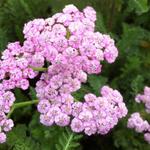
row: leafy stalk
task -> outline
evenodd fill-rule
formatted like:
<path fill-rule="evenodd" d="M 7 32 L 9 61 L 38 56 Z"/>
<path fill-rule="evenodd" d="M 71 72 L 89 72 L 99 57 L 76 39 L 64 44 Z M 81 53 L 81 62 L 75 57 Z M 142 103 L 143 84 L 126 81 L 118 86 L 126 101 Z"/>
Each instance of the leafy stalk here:
<path fill-rule="evenodd" d="M 35 71 L 47 71 L 49 69 L 42 67 L 29 67 L 31 68 Z"/>
<path fill-rule="evenodd" d="M 80 146 L 79 142 L 78 142 L 82 137 L 82 135 L 77 134 L 73 132 L 68 128 L 65 128 L 65 131 L 61 134 L 63 135 L 60 135 L 58 142 L 58 144 L 56 144 L 56 149 L 59 150 L 73 150 L 79 146 Z"/>
<path fill-rule="evenodd" d="M 74 137 L 73 131 L 70 135 L 68 140 L 64 148 L 64 150 L 68 150 L 71 142 L 73 139 L 73 135 Z"/>
<path fill-rule="evenodd" d="M 39 103 L 38 102 L 38 100 L 31 100 L 33 101 L 21 102 L 17 103 L 13 105 L 10 111 L 7 115 L 7 118 L 10 118 L 11 115 L 15 109 L 27 106 L 35 104 Z"/>

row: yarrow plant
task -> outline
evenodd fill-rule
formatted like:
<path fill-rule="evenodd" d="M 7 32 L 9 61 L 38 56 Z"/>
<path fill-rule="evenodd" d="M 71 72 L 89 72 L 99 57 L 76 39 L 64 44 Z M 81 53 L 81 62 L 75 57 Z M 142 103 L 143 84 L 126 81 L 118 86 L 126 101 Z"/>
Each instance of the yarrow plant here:
<path fill-rule="evenodd" d="M 123 104 L 123 99 L 120 93 L 116 90 L 114 90 L 107 86 L 103 86 L 100 92 L 102 96 L 98 97 L 91 93 L 87 94 L 84 96 L 85 102 L 81 103 L 82 102 L 75 102 L 73 105 L 72 114 L 74 118 L 73 119 L 71 122 L 71 129 L 75 132 L 80 132 L 84 130 L 85 134 L 90 135 L 97 133 L 100 134 L 106 134 L 117 124 L 119 119 L 126 116 L 127 112 L 127 109 L 124 103 Z"/>
<path fill-rule="evenodd" d="M 128 125 L 127 123 L 128 128 L 136 129 L 134 130 L 139 133 L 144 133 L 145 142 L 146 140 L 150 145 L 150 125 L 147 120 L 143 120 L 142 117 L 141 117 L 139 112 L 134 112 L 136 113 L 131 114 L 131 116 L 128 120 Z M 138 94 L 135 99 L 135 101 L 139 103 L 142 102 L 145 104 L 147 114 L 148 113 L 150 113 L 150 87 L 147 87 L 147 85 L 144 89 L 144 94 Z"/>
<path fill-rule="evenodd" d="M 67 5 L 63 10 L 63 11 L 54 15 L 50 18 L 44 19 L 35 19 L 25 24 L 23 31 L 25 40 L 22 45 L 19 42 L 9 43 L 6 50 L 2 54 L 0 65 L 0 81 L 1 79 L 0 88 L 0 125 L 1 129 L 0 136 L 0 143 L 6 142 L 6 132 L 10 131 L 14 125 L 12 120 L 9 118 L 15 105 L 15 97 L 12 91 L 13 89 L 18 88 L 25 90 L 29 88 L 30 84 L 29 79 L 38 78 L 35 89 L 38 97 L 38 101 L 32 101 L 31 103 L 38 103 L 37 108 L 40 113 L 40 122 L 47 126 L 51 126 L 55 124 L 59 126 L 70 126 L 73 132 L 83 132 L 88 135 L 97 134 L 106 134 L 117 124 L 119 119 L 126 116 L 127 112 L 127 108 L 119 91 L 111 89 L 109 86 L 103 86 L 101 90 L 100 89 L 101 96 L 97 97 L 91 93 L 84 95 L 84 101 L 80 102 L 73 97 L 72 93 L 80 89 L 82 83 L 86 83 L 88 74 L 101 74 L 102 66 L 101 62 L 105 60 L 109 63 L 113 63 L 116 59 L 118 55 L 118 51 L 115 45 L 114 40 L 110 38 L 110 36 L 94 31 L 95 28 L 96 14 L 95 10 L 91 7 L 87 7 L 81 12 L 73 5 Z"/>
<path fill-rule="evenodd" d="M 145 104 L 145 108 L 147 113 L 150 113 L 150 87 L 147 87 L 147 85 L 144 89 L 144 93 L 142 94 L 138 94 L 135 99 L 135 101 L 139 103 L 142 102 Z"/>

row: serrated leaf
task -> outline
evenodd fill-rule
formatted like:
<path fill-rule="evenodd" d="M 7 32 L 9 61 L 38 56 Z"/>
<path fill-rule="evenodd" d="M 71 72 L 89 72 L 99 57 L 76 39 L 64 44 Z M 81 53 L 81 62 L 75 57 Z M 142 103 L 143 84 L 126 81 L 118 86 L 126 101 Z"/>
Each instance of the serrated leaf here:
<path fill-rule="evenodd" d="M 76 148 L 81 145 L 78 143 L 79 139 L 83 138 L 82 137 L 82 136 L 75 133 L 70 130 L 71 129 L 65 128 L 64 132 L 59 136 L 59 138 L 58 142 L 55 147 L 56 149 L 57 150 L 74 150 L 74 148 Z"/>
<path fill-rule="evenodd" d="M 117 45 L 119 48 L 119 49 L 122 53 L 119 55 L 127 55 L 127 56 L 129 55 L 138 54 L 138 52 L 141 40 L 146 39 L 150 39 L 150 32 L 138 26 L 134 26 L 126 24 L 123 24 L 123 31 L 122 38 L 118 41 Z"/>
<path fill-rule="evenodd" d="M 133 81 L 131 83 L 131 87 L 133 91 L 133 94 L 135 95 L 139 94 L 137 93 L 140 92 L 144 86 L 144 82 L 143 84 L 144 80 L 144 79 L 141 75 L 137 75 Z"/>
<path fill-rule="evenodd" d="M 8 133 L 8 137 L 7 144 L 10 146 L 8 147 L 13 147 L 13 150 L 34 150 L 34 147 L 36 150 L 40 150 L 39 143 L 36 143 L 31 137 L 27 136 L 26 131 L 27 133 L 27 127 L 24 125 L 17 125 L 12 131 Z"/>
<path fill-rule="evenodd" d="M 20 137 L 24 138 L 26 135 L 26 131 L 27 129 L 25 125 L 18 125 L 14 128 L 13 129 L 10 133 L 9 131 L 7 144 L 10 145 L 14 145 L 15 143 L 15 141 L 16 143 L 19 138 Z"/>

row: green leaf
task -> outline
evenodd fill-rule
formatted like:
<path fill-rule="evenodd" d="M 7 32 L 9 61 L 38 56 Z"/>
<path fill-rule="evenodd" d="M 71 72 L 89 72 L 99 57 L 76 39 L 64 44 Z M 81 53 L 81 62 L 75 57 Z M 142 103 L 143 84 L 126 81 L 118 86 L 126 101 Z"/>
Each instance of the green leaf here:
<path fill-rule="evenodd" d="M 88 82 L 93 89 L 95 94 L 99 95 L 99 91 L 101 87 L 105 84 L 106 84 L 107 80 L 107 78 L 100 75 L 89 75 L 88 78 Z"/>
<path fill-rule="evenodd" d="M 47 127 L 43 125 L 39 122 L 39 114 L 37 113 L 35 113 L 32 118 L 31 123 L 30 121 L 29 127 L 30 133 L 32 138 L 39 143 L 40 143 L 40 146 L 41 150 L 55 150 L 55 144 L 58 143 L 59 136 L 61 135 L 64 130 L 62 127 L 59 127 L 54 125 L 50 127 Z"/>
<path fill-rule="evenodd" d="M 25 95 L 24 93 L 21 89 L 17 88 L 14 90 L 14 91 L 17 102 L 25 101 L 29 100 L 29 98 L 26 93 Z"/>
<path fill-rule="evenodd" d="M 32 100 L 38 99 L 37 98 L 35 88 L 34 88 L 30 86 L 30 93 L 29 94 Z"/>
<path fill-rule="evenodd" d="M 58 143 L 56 145 L 56 150 L 73 150 L 81 145 L 77 142 L 82 138 L 82 136 L 77 134 L 73 132 L 68 128 L 65 128 L 64 132 L 61 134 L 58 140 Z"/>
<path fill-rule="evenodd" d="M 142 15 L 140 14 L 148 12 L 149 8 L 150 8 L 148 4 L 148 0 L 129 0 L 128 4 L 129 8 L 128 7 L 129 11 L 135 10 L 135 11 L 138 15 Z"/>
<path fill-rule="evenodd" d="M 144 86 L 144 82 L 143 84 L 144 80 L 144 79 L 142 75 L 137 75 L 135 79 L 131 82 L 131 87 L 133 91 L 134 96 L 135 95 L 139 93 L 138 92 L 142 91 L 142 90 Z"/>
<path fill-rule="evenodd" d="M 8 41 L 7 34 L 7 29 L 5 32 L 5 29 L 1 28 L 0 29 L 0 52 L 4 50 Z"/>
<path fill-rule="evenodd" d="M 104 21 L 104 19 L 101 12 L 97 12 L 97 17 L 96 26 L 96 30 L 100 32 L 105 33 L 107 32 L 106 27 Z"/>
<path fill-rule="evenodd" d="M 26 131 L 27 129 L 25 125 L 20 125 L 22 124 L 18 125 L 14 128 L 13 129 L 10 133 L 9 131 L 8 138 L 8 142 L 7 140 L 8 145 L 12 145 L 12 146 L 16 143 L 14 142 L 18 142 L 16 141 L 20 139 L 21 138 L 26 138 L 25 137 L 26 135 Z M 18 136 L 19 137 L 21 137 L 19 139 Z"/>
<path fill-rule="evenodd" d="M 34 141 L 30 136 L 27 136 L 27 127 L 24 125 L 17 125 L 12 131 L 8 133 L 8 138 L 7 143 L 10 148 L 13 148 L 13 150 L 32 150 L 37 149 L 35 150 L 40 150 L 39 144 Z"/>
<path fill-rule="evenodd" d="M 144 146 L 144 150 L 149 150 L 149 144 L 148 144 L 144 141 L 143 134 L 137 133 L 133 130 L 131 129 L 127 129 L 123 130 L 119 130 L 115 132 L 114 132 L 113 136 L 115 148 L 116 146 L 118 149 L 129 150 L 142 150 Z"/>
<path fill-rule="evenodd" d="M 22 28 L 21 28 L 17 25 L 16 24 L 15 29 L 16 35 L 20 42 L 23 43 L 24 39 L 22 31 Z"/>
<path fill-rule="evenodd" d="M 18 40 L 22 42 L 23 42 L 23 34 L 22 32 L 24 24 L 30 20 L 31 20 L 35 18 L 39 18 L 44 17 L 44 18 L 50 15 L 51 11 L 50 6 L 50 2 L 46 0 L 24 0 L 0 0 L 0 40 L 0 50 L 3 50 L 7 43 L 9 40 L 9 42 Z M 3 30 L 3 34 L 1 31 L 1 30 Z M 6 41 L 5 39 L 6 37 Z M 4 42 L 5 41 L 7 42 Z"/>
<path fill-rule="evenodd" d="M 33 16 L 30 6 L 27 2 L 28 1 L 22 0 L 20 0 L 20 3 L 23 8 L 28 15 L 32 18 L 33 18 Z"/>
<path fill-rule="evenodd" d="M 79 101 L 82 101 L 84 97 L 84 95 L 91 92 L 92 90 L 92 88 L 87 84 L 82 84 L 80 89 L 72 94 L 75 99 Z"/>
<path fill-rule="evenodd" d="M 140 47 L 141 40 L 146 39 L 150 39 L 150 32 L 138 26 L 134 26 L 126 24 L 123 24 L 123 33 L 121 39 L 118 41 L 117 45 L 119 48 L 119 49 L 122 53 L 119 54 L 122 55 L 127 55 L 125 56 L 132 55 L 137 55 L 139 50 L 139 45 Z"/>
<path fill-rule="evenodd" d="M 125 64 L 121 70 L 122 70 L 122 72 L 121 76 L 124 77 L 131 74 L 131 76 L 133 75 L 131 73 L 135 72 L 133 73 L 135 73 L 139 71 L 141 64 L 141 59 L 140 61 L 139 57 L 135 56 L 132 57 L 127 57 L 127 60 Z M 135 77 L 135 74 L 134 75 Z"/>

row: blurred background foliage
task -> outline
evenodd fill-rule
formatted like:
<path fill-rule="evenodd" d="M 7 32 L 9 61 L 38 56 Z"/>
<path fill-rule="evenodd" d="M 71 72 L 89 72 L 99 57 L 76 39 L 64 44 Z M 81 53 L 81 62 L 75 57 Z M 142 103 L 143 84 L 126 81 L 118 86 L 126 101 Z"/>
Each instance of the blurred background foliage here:
<path fill-rule="evenodd" d="M 150 120 L 150 116 L 145 113 L 143 105 L 136 104 L 134 100 L 135 95 L 139 92 L 142 92 L 144 85 L 150 86 L 150 1 L 146 0 L 0 0 L 0 53 L 5 49 L 8 42 L 12 42 L 18 40 L 22 42 L 24 41 L 22 30 L 25 23 L 35 18 L 44 18 L 49 17 L 55 13 L 61 11 L 64 6 L 68 4 L 75 4 L 80 10 L 88 5 L 93 6 L 97 13 L 96 30 L 111 35 L 111 37 L 115 39 L 119 52 L 119 56 L 117 60 L 114 64 L 104 64 L 102 72 L 100 75 L 90 75 L 86 84 L 82 85 L 82 88 L 77 92 L 73 94 L 77 99 L 82 100 L 84 93 L 92 92 L 97 95 L 101 86 L 107 84 L 119 90 L 124 97 L 125 102 L 129 110 L 129 113 L 127 117 L 133 112 L 137 111 L 141 112 L 144 118 Z M 14 129 L 8 134 L 8 140 L 6 144 L 0 145 L 0 150 L 75 150 L 144 150 L 150 150 L 150 146 L 144 141 L 143 136 L 144 135 L 138 134 L 131 130 L 126 128 L 127 118 L 123 119 L 108 135 L 103 136 L 97 135 L 89 137 L 88 136 L 72 133 L 69 128 L 60 128 L 56 126 L 49 128 L 45 127 L 39 123 L 38 114 L 35 106 L 30 106 L 20 110 L 16 110 L 12 116 L 16 124 Z M 36 98 L 33 84 L 31 88 L 24 93 L 18 89 L 15 90 L 16 97 L 18 102 Z"/>

